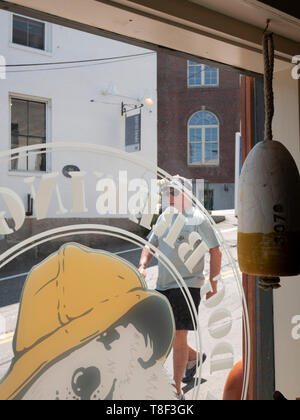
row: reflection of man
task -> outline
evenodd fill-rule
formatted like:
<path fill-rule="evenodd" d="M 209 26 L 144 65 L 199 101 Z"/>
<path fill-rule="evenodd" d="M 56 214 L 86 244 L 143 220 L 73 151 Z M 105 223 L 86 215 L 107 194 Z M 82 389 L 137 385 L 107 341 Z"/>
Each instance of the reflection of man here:
<path fill-rule="evenodd" d="M 189 242 L 189 237 L 192 232 L 198 232 L 209 250 L 210 256 L 210 279 L 212 291 L 207 294 L 206 298 L 208 299 L 217 293 L 217 283 L 212 280 L 220 273 L 222 256 L 219 242 L 208 220 L 200 210 L 193 207 L 191 200 L 187 198 L 182 189 L 183 184 L 187 189 L 192 190 L 191 182 L 177 175 L 166 187 L 165 193 L 169 195 L 170 206 L 178 210 L 187 219 L 176 240 L 174 249 L 164 241 L 176 221 L 177 215 L 173 214 L 171 222 L 163 235 L 159 237 L 155 234 L 153 229 L 148 238 L 149 242 L 158 248 L 175 266 L 181 275 L 189 289 L 197 310 L 200 303 L 200 289 L 204 282 L 204 257 L 199 260 L 191 273 L 178 255 L 178 249 L 181 244 Z M 181 381 L 187 382 L 193 379 L 196 372 L 196 367 L 197 354 L 196 350 L 189 346 L 187 342 L 188 331 L 196 329 L 184 295 L 179 286 L 164 266 L 159 263 L 159 269 L 157 285 L 157 290 L 168 298 L 173 309 L 176 326 L 176 333 L 173 350 L 174 370 L 174 377 L 178 398 L 184 399 L 181 389 Z M 145 247 L 141 256 L 139 270 L 145 276 L 145 270 L 152 257 L 148 247 Z M 155 227 L 166 220 L 167 212 L 164 212 L 159 218 Z"/>

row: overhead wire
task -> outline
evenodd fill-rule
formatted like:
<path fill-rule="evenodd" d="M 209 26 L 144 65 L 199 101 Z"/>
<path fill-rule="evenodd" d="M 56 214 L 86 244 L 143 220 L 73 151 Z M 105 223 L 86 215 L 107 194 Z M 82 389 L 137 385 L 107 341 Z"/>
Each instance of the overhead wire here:
<path fill-rule="evenodd" d="M 133 54 L 122 56 L 108 57 L 104 58 L 100 58 L 81 60 L 75 60 L 67 61 L 55 62 L 45 63 L 47 62 L 37 63 L 22 63 L 6 65 L 6 67 L 16 67 L 37 66 L 57 65 L 66 64 L 72 64 L 83 63 L 99 61 L 113 60 L 116 59 L 125 58 L 136 57 L 155 54 L 154 52 L 146 52 L 148 53 Z"/>
<path fill-rule="evenodd" d="M 85 68 L 94 66 L 101 65 L 116 63 L 126 61 L 134 60 L 138 58 L 155 54 L 151 52 L 152 53 L 147 53 L 131 55 L 122 56 L 114 57 L 110 57 L 99 59 L 81 60 L 50 63 L 31 63 L 8 65 L 0 65 L 0 70 L 2 66 L 3 67 L 8 68 L 33 67 L 33 69 L 23 70 L 7 70 L 6 73 L 22 73 L 26 72 L 47 71 L 59 70 L 77 68 Z M 42 68 L 36 69 L 35 67 L 42 67 L 55 66 L 60 66 L 58 67 L 46 68 Z M 66 66 L 60 67 L 66 64 L 80 64 L 82 65 Z"/>
<path fill-rule="evenodd" d="M 39 63 L 24 63 L 0 65 L 0 71 L 3 66 L 6 69 L 14 68 L 29 67 L 41 67 L 58 66 L 60 67 L 48 68 L 33 69 L 25 70 L 6 70 L 6 73 L 21 73 L 32 72 L 49 71 L 58 70 L 73 69 L 93 67 L 93 66 L 109 64 L 133 60 L 138 58 L 156 54 L 155 52 L 146 52 L 148 53 L 134 54 L 122 56 L 100 58 L 83 60 L 63 61 L 59 62 Z M 81 64 L 83 65 L 66 66 L 62 66 L 66 64 Z M 206 71 L 205 66 L 203 69 L 197 72 L 198 74 Z M 189 78 L 193 78 L 190 75 Z"/>

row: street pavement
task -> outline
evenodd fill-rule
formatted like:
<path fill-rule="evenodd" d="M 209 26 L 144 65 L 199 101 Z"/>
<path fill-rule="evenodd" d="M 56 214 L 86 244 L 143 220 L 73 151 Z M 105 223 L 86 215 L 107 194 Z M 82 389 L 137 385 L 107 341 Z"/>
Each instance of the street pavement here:
<path fill-rule="evenodd" d="M 200 350 L 199 341 L 201 345 L 201 350 L 207 354 L 207 360 L 202 367 L 201 374 L 202 382 L 200 386 L 194 387 L 194 383 L 182 386 L 187 400 L 196 399 L 203 400 L 209 398 L 222 399 L 224 387 L 230 369 L 211 372 L 212 352 L 216 345 L 225 342 L 231 344 L 234 351 L 234 364 L 242 358 L 242 303 L 239 289 L 237 285 L 232 267 L 232 261 L 236 263 L 237 259 L 237 220 L 234 215 L 233 211 L 225 211 L 226 220 L 217 226 L 224 240 L 222 248 L 223 255 L 222 270 L 222 278 L 225 288 L 225 296 L 220 305 L 213 308 L 206 307 L 205 302 L 201 302 L 199 313 L 199 335 L 194 332 L 189 332 L 188 339 L 190 345 Z M 12 343 L 17 320 L 19 305 L 18 301 L 21 295 L 22 286 L 26 278 L 26 274 L 19 277 L 0 281 L 0 296 L 2 296 L 0 311 L 0 380 L 6 373 L 10 365 L 13 356 Z M 109 251 L 117 254 L 138 266 L 140 250 L 128 245 L 120 249 L 110 249 Z M 155 289 L 158 270 L 157 263 L 154 258 L 147 271 L 146 281 L 149 289 Z M 209 320 L 216 308 L 223 308 L 230 312 L 230 318 L 217 320 L 209 329 Z M 215 330 L 229 325 L 228 336 L 221 339 L 212 336 Z M 165 367 L 171 380 L 173 370 L 172 351 L 166 362 Z M 13 304 L 7 305 L 3 304 L 3 294 L 6 294 L 8 301 L 17 301 Z M 209 259 L 207 255 L 205 271 L 208 277 L 209 271 Z M 213 358 L 219 360 L 225 357 L 218 355 Z M 226 254 L 230 252 L 231 258 Z"/>

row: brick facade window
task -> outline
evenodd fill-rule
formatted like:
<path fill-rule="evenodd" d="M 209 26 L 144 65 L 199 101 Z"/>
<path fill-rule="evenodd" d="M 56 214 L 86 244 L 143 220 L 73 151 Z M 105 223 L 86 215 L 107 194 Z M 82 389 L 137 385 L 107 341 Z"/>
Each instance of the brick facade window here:
<path fill-rule="evenodd" d="M 218 68 L 207 66 L 206 65 L 191 61 L 188 61 L 188 87 L 215 86 L 219 86 L 219 72 Z"/>
<path fill-rule="evenodd" d="M 217 117 L 213 113 L 206 111 L 199 111 L 190 117 L 188 124 L 188 165 L 219 165 L 219 122 Z"/>

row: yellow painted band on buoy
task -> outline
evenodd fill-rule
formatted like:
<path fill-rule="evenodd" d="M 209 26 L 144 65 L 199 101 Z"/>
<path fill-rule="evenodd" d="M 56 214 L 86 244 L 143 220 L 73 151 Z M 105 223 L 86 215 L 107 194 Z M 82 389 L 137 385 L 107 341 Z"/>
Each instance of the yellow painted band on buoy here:
<path fill-rule="evenodd" d="M 300 271 L 300 263 L 299 252 L 300 234 L 293 232 L 285 232 L 284 234 L 276 233 L 262 234 L 264 233 L 246 233 L 238 232 L 238 241 L 239 263 L 241 271 L 248 274 L 268 277 L 279 276 L 284 277 L 298 275 Z"/>

